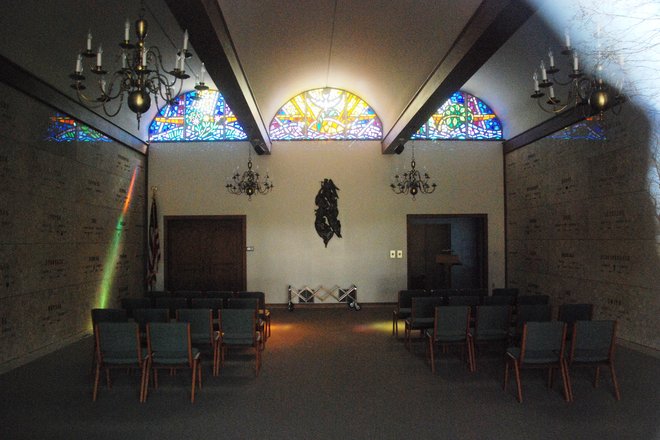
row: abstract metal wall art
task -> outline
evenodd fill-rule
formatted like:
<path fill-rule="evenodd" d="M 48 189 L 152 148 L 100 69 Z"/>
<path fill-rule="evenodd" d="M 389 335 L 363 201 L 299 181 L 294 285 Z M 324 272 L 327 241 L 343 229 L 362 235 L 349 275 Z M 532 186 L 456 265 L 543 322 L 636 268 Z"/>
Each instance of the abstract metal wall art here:
<path fill-rule="evenodd" d="M 339 188 L 336 187 L 332 180 L 326 178 L 321 184 L 321 188 L 316 196 L 315 201 L 317 208 L 315 211 L 315 227 L 318 234 L 323 240 L 325 248 L 334 234 L 341 239 L 341 225 L 338 219 L 338 207 L 337 205 Z"/>

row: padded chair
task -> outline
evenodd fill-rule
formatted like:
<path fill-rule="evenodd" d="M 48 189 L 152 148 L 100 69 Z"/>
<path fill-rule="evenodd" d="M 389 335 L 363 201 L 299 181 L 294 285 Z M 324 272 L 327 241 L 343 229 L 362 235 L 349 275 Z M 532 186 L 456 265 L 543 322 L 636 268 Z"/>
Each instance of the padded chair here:
<path fill-rule="evenodd" d="M 177 310 L 177 322 L 186 322 L 190 324 L 191 342 L 194 347 L 198 348 L 202 352 L 206 351 L 210 354 L 213 360 L 213 365 L 212 369 L 214 376 L 217 369 L 215 364 L 218 358 L 217 354 L 219 338 L 219 332 L 214 331 L 213 324 L 213 314 L 211 309 L 205 309 L 197 308 L 195 309 L 181 309 Z"/>
<path fill-rule="evenodd" d="M 220 357 L 216 363 L 216 370 L 224 361 L 227 348 L 236 346 L 243 347 L 253 347 L 255 350 L 255 376 L 258 376 L 261 365 L 261 340 L 262 336 L 260 332 L 256 330 L 256 316 L 252 309 L 228 308 L 220 310 L 219 314 L 220 336 Z"/>
<path fill-rule="evenodd" d="M 152 322 L 147 325 L 147 337 L 150 356 L 150 368 L 153 373 L 154 388 L 158 389 L 158 369 L 173 370 L 187 368 L 191 369 L 191 393 L 190 402 L 194 403 L 197 384 L 201 390 L 202 386 L 201 357 L 199 349 L 192 346 L 190 323 L 184 322 L 174 322 L 162 323 Z M 144 391 L 144 401 L 148 393 L 148 379 Z"/>
<path fill-rule="evenodd" d="M 616 400 L 620 400 L 620 393 L 615 371 L 614 366 L 614 357 L 617 325 L 617 321 L 608 320 L 602 321 L 583 321 L 579 320 L 574 323 L 574 330 L 568 360 L 569 367 L 588 366 L 595 366 L 594 387 L 597 387 L 600 374 L 600 366 L 607 366 L 610 370 Z"/>
<path fill-rule="evenodd" d="M 398 320 L 404 320 L 410 316 L 413 297 L 428 296 L 429 294 L 424 290 L 401 290 L 398 292 L 397 307 L 393 310 L 392 335 L 398 336 Z"/>
<path fill-rule="evenodd" d="M 185 298 L 189 301 L 193 298 L 201 298 L 205 296 L 203 292 L 200 290 L 176 290 L 178 291 L 173 291 L 171 292 L 173 297 L 178 297 Z"/>
<path fill-rule="evenodd" d="M 476 313 L 476 306 L 481 304 L 482 297 L 475 295 L 461 295 L 457 296 L 449 296 L 447 299 L 446 304 L 452 306 L 466 305 L 471 307 L 471 316 L 474 317 Z"/>
<path fill-rule="evenodd" d="M 411 334 L 413 330 L 419 330 L 420 334 L 420 337 L 424 337 L 425 331 L 430 328 L 433 328 L 435 316 L 435 307 L 444 305 L 444 297 L 440 296 L 425 296 L 421 297 L 412 297 L 411 314 L 405 321 L 405 343 L 406 347 L 410 352 Z"/>
<path fill-rule="evenodd" d="M 148 351 L 141 347 L 139 327 L 135 322 L 99 322 L 94 329 L 96 349 L 96 362 L 93 391 L 93 401 L 96 401 L 101 371 L 105 369 L 107 386 L 111 387 L 110 369 L 115 368 L 125 369 L 130 367 L 139 368 L 141 372 L 139 401 L 144 402 L 146 397 L 145 392 L 149 359 Z"/>
<path fill-rule="evenodd" d="M 96 325 L 102 322 L 128 322 L 127 312 L 123 309 L 103 308 L 96 308 L 91 310 L 92 327 L 94 334 L 94 343 L 92 359 L 92 371 L 94 371 L 97 357 L 96 354 Z"/>
<path fill-rule="evenodd" d="M 143 297 L 136 298 L 132 297 L 126 298 L 121 298 L 121 308 L 125 310 L 127 314 L 128 318 L 133 318 L 133 310 L 138 309 L 146 309 L 152 307 L 152 302 L 151 298 Z"/>
<path fill-rule="evenodd" d="M 240 291 L 236 293 L 236 298 L 254 298 L 258 299 L 258 315 L 259 319 L 263 321 L 264 325 L 264 340 L 267 340 L 271 333 L 271 317 L 270 310 L 266 308 L 265 300 L 265 296 L 264 292 L 256 291 Z"/>
<path fill-rule="evenodd" d="M 154 298 L 154 308 L 164 308 L 169 309 L 170 319 L 176 319 L 176 310 L 188 307 L 188 302 L 187 298 L 183 297 L 163 297 L 159 298 Z"/>
<path fill-rule="evenodd" d="M 562 378 L 565 401 L 571 402 L 570 380 L 564 356 L 564 350 L 566 330 L 566 324 L 559 321 L 550 322 L 526 322 L 523 326 L 521 347 L 508 347 L 506 354 L 504 381 L 504 390 L 507 386 L 510 366 L 513 366 L 516 380 L 518 401 L 522 403 L 522 388 L 520 374 L 521 368 L 548 368 L 548 388 L 552 387 L 553 370 L 556 368 L 560 370 Z"/>
<path fill-rule="evenodd" d="M 148 323 L 155 322 L 160 322 L 162 323 L 169 322 L 170 318 L 169 311 L 168 309 L 154 308 L 148 309 L 136 309 L 133 311 L 134 319 L 139 325 L 141 331 L 146 339 L 146 328 Z"/>
<path fill-rule="evenodd" d="M 511 306 L 507 305 L 483 305 L 476 308 L 475 324 L 474 328 L 468 331 L 469 352 L 471 359 L 472 370 L 476 372 L 476 362 L 475 347 L 477 343 L 504 342 L 508 342 L 510 326 L 511 318 Z"/>
<path fill-rule="evenodd" d="M 440 344 L 444 346 L 451 344 L 463 344 L 468 352 L 468 367 L 470 371 L 474 371 L 469 345 L 467 337 L 470 323 L 470 305 L 465 305 L 453 306 L 437 306 L 434 310 L 434 323 L 433 328 L 426 329 L 425 334 L 428 340 L 428 345 L 431 368 L 432 373 L 435 373 L 435 352 L 434 348 Z"/>
<path fill-rule="evenodd" d="M 549 304 L 549 295 L 523 295 L 517 297 L 517 305 L 530 305 Z"/>

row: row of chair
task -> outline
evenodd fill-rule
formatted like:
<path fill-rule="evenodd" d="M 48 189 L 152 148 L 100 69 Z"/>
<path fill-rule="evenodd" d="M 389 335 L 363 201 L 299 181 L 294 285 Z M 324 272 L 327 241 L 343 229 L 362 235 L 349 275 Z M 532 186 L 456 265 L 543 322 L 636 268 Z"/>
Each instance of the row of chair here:
<path fill-rule="evenodd" d="M 468 305 L 472 307 L 473 315 L 475 311 L 474 307 L 478 305 L 511 305 L 517 308 L 522 305 L 534 305 L 549 304 L 549 295 L 518 295 L 518 290 L 513 288 L 493 289 L 493 295 L 478 295 L 472 294 L 476 291 L 487 292 L 482 289 L 465 289 L 419 290 L 403 290 L 399 291 L 396 307 L 393 311 L 392 324 L 392 334 L 398 336 L 398 321 L 403 320 L 410 316 L 411 312 L 413 299 L 423 297 L 436 298 L 432 301 L 438 305 Z"/>
<path fill-rule="evenodd" d="M 213 360 L 212 372 L 216 377 L 225 358 L 226 348 L 230 346 L 249 346 L 255 348 L 255 375 L 258 375 L 261 363 L 261 351 L 264 347 L 264 338 L 263 331 L 258 331 L 257 316 L 253 309 L 222 309 L 218 311 L 217 330 L 215 330 L 212 309 L 181 309 L 176 312 L 176 322 L 170 322 L 168 309 L 136 309 L 139 319 L 129 323 L 126 311 L 119 309 L 92 309 L 92 317 L 94 324 L 95 346 L 95 375 L 93 400 L 96 400 L 99 378 L 101 369 L 105 369 L 109 387 L 110 385 L 110 368 L 131 366 L 141 368 L 140 402 L 145 401 L 147 397 L 149 370 L 153 371 L 154 384 L 157 388 L 157 371 L 161 368 L 175 369 L 184 367 L 192 370 L 191 402 L 194 402 L 196 379 L 201 389 L 201 352 L 209 352 Z M 148 349 L 142 348 L 145 343 Z"/>
<path fill-rule="evenodd" d="M 565 400 L 573 401 L 573 395 L 568 366 L 592 365 L 597 368 L 593 386 L 597 386 L 600 366 L 605 365 L 610 369 L 616 400 L 621 399 L 614 367 L 614 352 L 616 336 L 616 321 L 604 321 L 576 320 L 569 323 L 564 321 L 525 321 L 522 325 L 519 345 L 507 347 L 506 354 L 504 385 L 505 390 L 508 379 L 509 367 L 513 365 L 517 386 L 518 401 L 522 402 L 522 388 L 520 378 L 520 369 L 524 367 L 539 367 L 548 368 L 549 374 L 548 387 L 552 387 L 552 371 L 557 368 L 561 371 Z M 507 306 L 477 306 L 477 315 L 471 327 L 471 308 L 467 306 L 440 306 L 434 307 L 433 327 L 425 329 L 424 334 L 428 342 L 427 350 L 432 372 L 435 373 L 436 347 L 454 344 L 463 345 L 467 353 L 469 371 L 476 372 L 476 343 L 504 342 L 511 342 L 509 327 L 511 307 Z M 570 329 L 571 337 L 567 338 Z"/>
<path fill-rule="evenodd" d="M 213 318 L 217 320 L 217 310 L 225 308 L 256 308 L 260 319 L 264 321 L 267 333 L 265 336 L 270 336 L 271 329 L 270 312 L 266 307 L 265 302 L 265 296 L 263 292 L 224 292 L 224 294 L 213 297 L 185 298 L 187 297 L 158 297 L 154 298 L 140 297 L 135 298 L 131 297 L 121 298 L 121 308 L 126 310 L 129 318 L 135 318 L 134 311 L 140 309 L 148 309 L 152 308 L 163 309 L 168 309 L 171 320 L 175 318 L 176 310 L 188 308 L 195 308 L 209 309 L 213 310 Z"/>

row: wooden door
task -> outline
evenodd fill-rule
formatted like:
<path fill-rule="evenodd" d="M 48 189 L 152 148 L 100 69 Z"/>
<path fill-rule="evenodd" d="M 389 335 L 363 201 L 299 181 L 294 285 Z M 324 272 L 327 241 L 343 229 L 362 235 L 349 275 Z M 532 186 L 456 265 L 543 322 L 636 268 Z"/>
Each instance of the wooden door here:
<path fill-rule="evenodd" d="M 408 226 L 408 289 L 434 289 L 449 288 L 450 282 L 445 271 L 439 270 L 436 261 L 436 256 L 451 250 L 451 224 L 434 224 L 414 223 Z"/>
<path fill-rule="evenodd" d="M 226 290 L 237 291 L 246 290 L 246 239 L 245 216 L 198 216 L 192 217 L 166 216 L 164 220 L 165 226 L 165 289 L 170 291 L 179 290 Z"/>

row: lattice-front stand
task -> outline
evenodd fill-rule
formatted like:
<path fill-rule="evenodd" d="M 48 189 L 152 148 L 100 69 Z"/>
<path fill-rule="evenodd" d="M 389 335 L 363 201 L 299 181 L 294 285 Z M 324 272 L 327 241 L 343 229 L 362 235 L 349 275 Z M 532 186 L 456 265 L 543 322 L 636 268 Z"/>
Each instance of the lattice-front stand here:
<path fill-rule="evenodd" d="M 315 288 L 307 286 L 297 289 L 289 284 L 288 290 L 289 302 L 288 300 L 289 308 L 292 311 L 294 303 L 301 304 L 315 303 L 317 301 L 324 302 L 331 298 L 341 303 L 347 303 L 352 308 L 359 307 L 357 304 L 357 288 L 354 284 L 347 288 L 342 288 L 336 285 L 329 289 L 322 286 Z"/>

